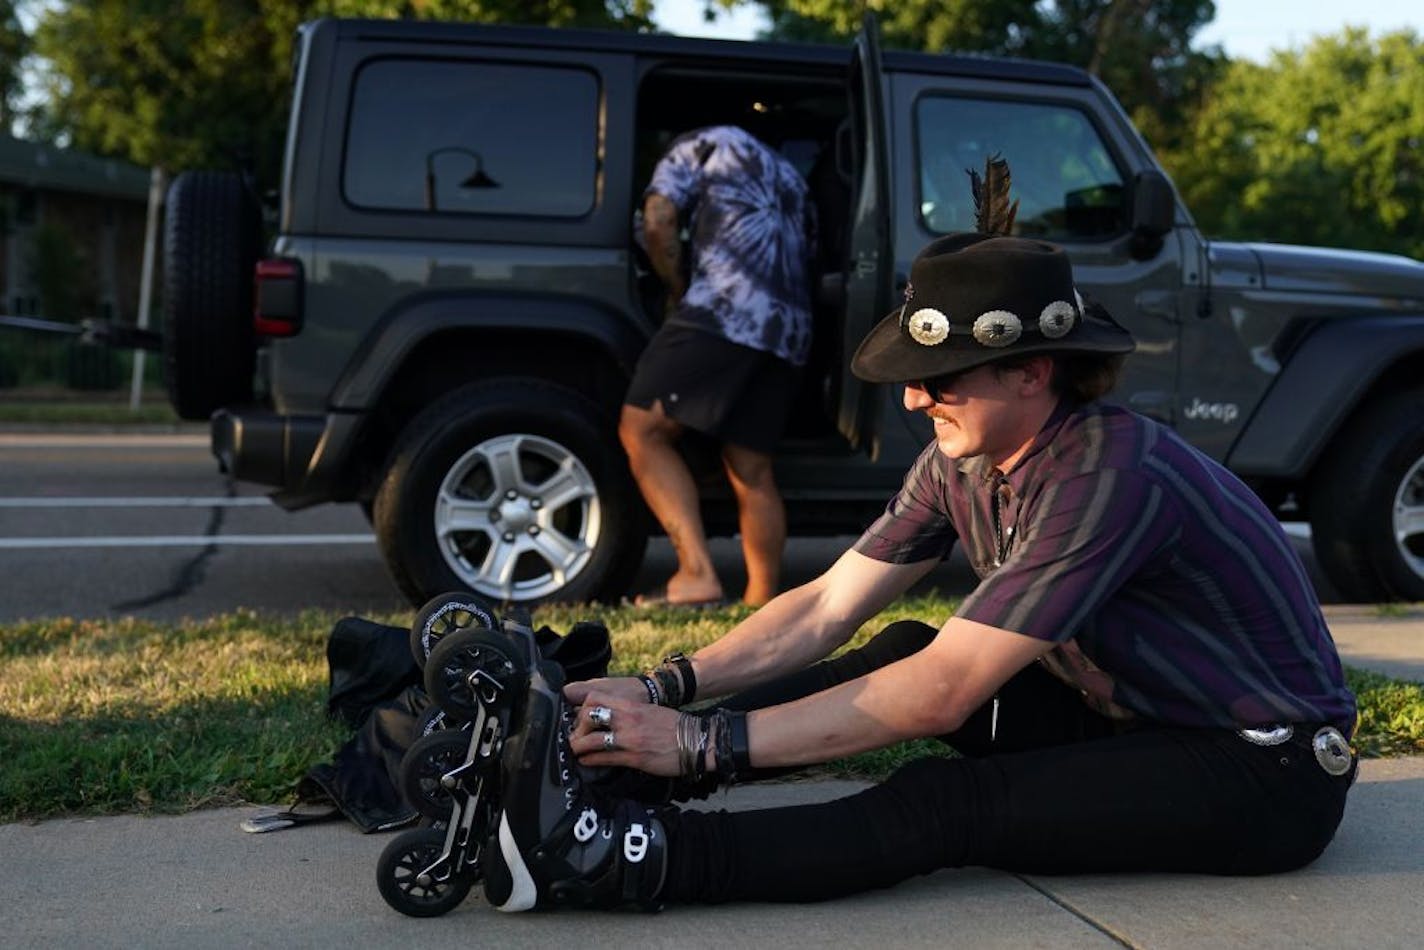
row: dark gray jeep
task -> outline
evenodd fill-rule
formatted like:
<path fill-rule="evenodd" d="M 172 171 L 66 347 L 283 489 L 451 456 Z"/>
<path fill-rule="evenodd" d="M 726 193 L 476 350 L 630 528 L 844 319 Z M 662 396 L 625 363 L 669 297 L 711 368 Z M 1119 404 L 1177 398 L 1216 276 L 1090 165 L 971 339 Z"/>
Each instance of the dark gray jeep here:
<path fill-rule="evenodd" d="M 1424 599 L 1424 265 L 1398 256 L 1206 240 L 1110 92 L 1084 71 L 1047 63 L 878 51 L 872 23 L 850 48 L 694 40 L 663 36 L 423 23 L 320 20 L 300 30 L 284 170 L 270 243 L 253 183 L 226 174 L 187 172 L 171 186 L 166 229 L 165 362 L 172 401 L 185 418 L 211 418 L 214 453 L 235 478 L 275 486 L 274 502 L 286 508 L 355 500 L 367 508 L 392 574 L 414 603 L 456 587 L 512 602 L 619 596 L 639 566 L 650 527 L 614 432 L 628 375 L 662 311 L 661 289 L 633 240 L 633 212 L 661 149 L 678 132 L 713 123 L 744 124 L 770 140 L 807 175 L 822 220 L 814 352 L 777 465 L 793 534 L 856 533 L 879 511 L 930 432 L 924 420 L 902 410 L 897 393 L 858 382 L 846 370 L 852 348 L 899 297 L 910 259 L 934 236 L 974 226 L 966 171 L 1002 152 L 1021 203 L 1016 231 L 1065 245 L 1081 284 L 1140 340 L 1116 398 L 1171 425 L 1251 483 L 1284 516 L 1309 520 L 1320 561 L 1334 585 L 1352 599 Z M 707 466 L 709 531 L 735 531 L 734 507 L 713 466 Z"/>

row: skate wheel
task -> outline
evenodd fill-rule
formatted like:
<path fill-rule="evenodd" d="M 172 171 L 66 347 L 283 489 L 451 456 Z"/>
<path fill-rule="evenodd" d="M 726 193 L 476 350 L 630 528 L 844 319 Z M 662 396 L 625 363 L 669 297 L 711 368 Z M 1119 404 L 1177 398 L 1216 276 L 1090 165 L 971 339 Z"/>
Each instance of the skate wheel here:
<path fill-rule="evenodd" d="M 417 828 L 400 833 L 383 851 L 377 863 L 377 885 L 382 897 L 390 907 L 407 916 L 418 917 L 440 916 L 457 906 L 468 894 L 474 882 L 468 876 L 451 872 L 447 869 L 442 873 L 443 879 L 421 883 L 419 876 L 439 858 L 444 849 L 446 831 L 435 828 Z"/>
<path fill-rule="evenodd" d="M 428 696 L 447 714 L 447 721 L 459 724 L 476 720 L 481 704 L 489 708 L 499 705 L 502 696 L 514 687 L 528 672 L 514 647 L 504 635 L 488 630 L 461 630 L 443 637 L 432 651 L 423 674 Z"/>
<path fill-rule="evenodd" d="M 491 605 L 477 595 L 462 591 L 441 594 L 425 602 L 411 626 L 410 645 L 413 657 L 419 667 L 424 668 L 428 657 L 438 642 L 445 636 L 456 631 L 470 629 L 499 630 L 500 622 Z"/>
<path fill-rule="evenodd" d="M 440 730 L 418 739 L 403 757 L 400 769 L 401 791 L 407 803 L 423 816 L 440 821 L 448 821 L 453 811 L 452 791 L 442 784 L 442 778 L 465 762 L 473 736 L 471 732 L 462 730 Z M 480 763 L 462 776 L 461 781 L 468 787 L 483 774 L 491 774 L 497 761 L 492 758 Z"/>

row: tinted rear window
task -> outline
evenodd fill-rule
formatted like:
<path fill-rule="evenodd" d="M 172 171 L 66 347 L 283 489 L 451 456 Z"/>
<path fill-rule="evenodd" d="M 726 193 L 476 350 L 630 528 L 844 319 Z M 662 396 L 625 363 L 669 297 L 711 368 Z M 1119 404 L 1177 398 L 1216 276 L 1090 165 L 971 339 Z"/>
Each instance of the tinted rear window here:
<path fill-rule="evenodd" d="M 597 190 L 598 81 L 588 70 L 495 63 L 385 59 L 362 66 L 354 85 L 343 172 L 343 192 L 348 202 L 365 208 L 444 213 L 504 214 L 574 217 L 592 210 Z"/>

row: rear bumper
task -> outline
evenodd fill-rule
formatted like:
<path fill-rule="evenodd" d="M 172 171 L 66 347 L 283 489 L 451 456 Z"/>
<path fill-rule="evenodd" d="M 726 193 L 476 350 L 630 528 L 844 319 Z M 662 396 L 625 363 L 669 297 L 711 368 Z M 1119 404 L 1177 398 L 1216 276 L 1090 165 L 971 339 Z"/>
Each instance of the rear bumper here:
<path fill-rule="evenodd" d="M 221 470 L 238 480 L 277 487 L 271 498 L 280 506 L 290 510 L 344 498 L 350 491 L 350 478 L 343 466 L 361 417 L 347 414 L 307 415 L 287 415 L 261 410 L 218 410 L 211 419 L 211 448 Z"/>

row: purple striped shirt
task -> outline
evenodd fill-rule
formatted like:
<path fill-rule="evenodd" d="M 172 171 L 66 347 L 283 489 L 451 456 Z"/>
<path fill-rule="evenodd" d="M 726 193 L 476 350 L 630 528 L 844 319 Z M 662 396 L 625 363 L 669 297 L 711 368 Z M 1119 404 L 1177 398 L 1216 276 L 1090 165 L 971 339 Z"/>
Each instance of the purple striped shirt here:
<path fill-rule="evenodd" d="M 1174 725 L 1241 728 L 1280 723 L 1330 722 L 1351 736 L 1357 718 L 1354 697 L 1344 683 L 1341 664 L 1304 567 L 1276 518 L 1241 481 L 1165 427 L 1122 408 L 1092 404 L 1057 410 L 1014 469 L 1002 477 L 985 457 L 949 460 L 931 442 L 913 465 L 900 492 L 854 547 L 868 557 L 897 564 L 946 557 L 958 538 L 981 581 L 958 610 L 958 616 L 1059 644 L 1043 660 L 1050 670 L 1083 691 L 1086 701 L 1112 716 L 1134 715 Z"/>

